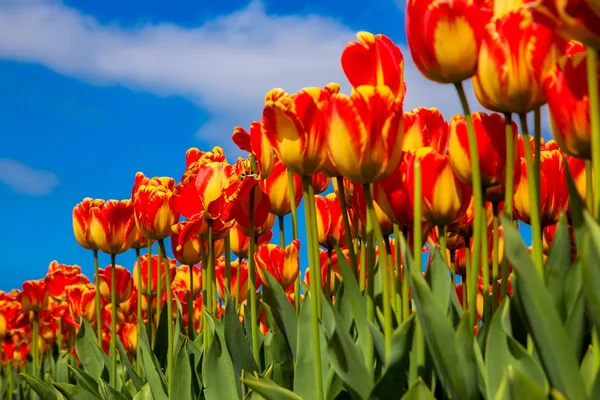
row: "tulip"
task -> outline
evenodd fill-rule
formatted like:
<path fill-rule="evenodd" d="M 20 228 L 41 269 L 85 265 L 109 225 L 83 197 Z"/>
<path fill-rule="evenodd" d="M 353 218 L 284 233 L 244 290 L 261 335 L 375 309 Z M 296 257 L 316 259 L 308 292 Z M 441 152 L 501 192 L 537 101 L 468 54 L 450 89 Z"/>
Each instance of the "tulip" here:
<path fill-rule="evenodd" d="M 182 243 L 180 243 L 179 233 L 174 233 L 171 238 L 172 251 L 175 259 L 184 265 L 193 265 L 199 263 L 201 260 L 201 239 L 197 236 L 190 236 Z"/>
<path fill-rule="evenodd" d="M 552 134 L 563 151 L 570 155 L 587 159 L 591 159 L 591 127 L 586 58 L 585 47 L 577 42 L 571 42 L 567 48 L 565 55 L 560 58 L 544 81 L 544 87 L 552 120 Z M 600 77 L 600 70 L 596 73 Z"/>
<path fill-rule="evenodd" d="M 45 309 L 48 304 L 48 295 L 46 282 L 43 278 L 39 280 L 31 280 L 23 282 L 22 286 L 22 290 L 19 296 L 19 300 L 22 306 L 22 312 L 25 313 L 31 312 L 38 313 Z"/>
<path fill-rule="evenodd" d="M 567 211 L 569 206 L 569 198 L 563 159 L 562 154 L 556 150 L 542 150 L 540 162 L 540 222 L 542 228 L 557 223 L 559 218 L 560 214 Z M 513 198 L 513 204 L 515 216 L 520 220 L 528 224 L 531 224 L 531 214 L 529 197 L 528 182 L 529 178 L 526 173 L 525 160 L 521 159 L 521 176 Z"/>
<path fill-rule="evenodd" d="M 354 191 L 354 184 L 345 177 L 342 179 L 342 183 L 345 200 L 346 207 L 351 208 L 352 206 L 352 202 Z M 336 179 L 332 180 L 334 192 L 339 199 L 340 192 L 338 184 Z"/>
<path fill-rule="evenodd" d="M 136 323 L 125 323 L 121 328 L 119 336 L 124 348 L 129 355 L 135 355 L 137 350 L 137 346 L 138 326 Z"/>
<path fill-rule="evenodd" d="M 270 212 L 277 216 L 285 216 L 291 212 L 291 208 L 290 193 L 288 183 L 288 172 L 283 163 L 277 158 L 275 158 L 271 174 L 268 178 L 260 181 L 259 184 L 261 188 L 268 197 L 270 202 Z M 302 198 L 302 182 L 300 176 L 293 174 L 293 185 L 295 200 L 295 204 L 298 205 Z"/>
<path fill-rule="evenodd" d="M 66 295 L 66 299 L 70 315 L 71 318 L 68 319 L 74 326 L 78 327 L 80 318 L 84 318 L 91 324 L 96 323 L 97 316 L 94 301 L 96 293 L 95 287 L 90 284 L 78 284 L 65 287 Z"/>
<path fill-rule="evenodd" d="M 233 253 L 240 258 L 248 258 L 249 242 L 249 236 L 244 233 L 240 227 L 236 223 L 232 228 L 229 233 L 230 237 L 230 248 Z M 269 230 L 261 235 L 257 237 L 257 244 L 258 246 L 269 243 L 273 235 L 273 231 Z"/>
<path fill-rule="evenodd" d="M 492 10 L 482 1 L 459 0 L 451 1 L 417 0 L 407 0 L 406 25 L 407 41 L 414 61 L 418 69 L 427 79 L 440 83 L 458 83 L 470 78 L 475 74 L 478 62 L 479 53 L 486 25 L 492 16 Z"/>
<path fill-rule="evenodd" d="M 257 169 L 260 179 L 265 179 L 269 177 L 273 169 L 275 159 L 273 149 L 263 132 L 261 122 L 255 121 L 250 124 L 250 134 L 240 126 L 235 126 L 232 136 L 233 142 L 242 150 L 252 154 L 257 164 Z"/>
<path fill-rule="evenodd" d="M 411 111 L 404 113 L 403 117 L 404 131 L 404 137 L 402 147 L 403 151 L 415 150 L 421 147 L 429 146 L 441 154 L 446 154 L 448 149 L 448 124 L 439 110 L 435 108 L 429 108 L 419 107 Z"/>
<path fill-rule="evenodd" d="M 501 17 L 494 17 L 486 28 L 487 32 L 483 37 L 476 74 L 473 80 L 473 86 L 477 98 L 482 105 L 490 110 L 505 113 L 525 114 L 543 105 L 546 101 L 543 87 L 544 79 L 560 53 L 560 42 L 554 32 L 547 28 L 534 22 L 529 11 L 523 8 L 508 13 Z"/>
<path fill-rule="evenodd" d="M 84 198 L 82 202 L 76 205 L 73 210 L 73 227 L 75 238 L 81 247 L 91 250 L 98 250 L 98 246 L 92 239 L 90 230 L 91 216 L 91 209 L 94 207 L 101 207 L 105 201 L 100 199 Z"/>
<path fill-rule="evenodd" d="M 149 244 L 150 245 L 154 244 L 154 240 L 150 240 L 143 236 L 137 228 L 137 227 L 138 226 L 134 227 L 135 235 L 134 241 L 132 243 L 131 248 L 138 250 L 145 248 L 147 248 Z"/>
<path fill-rule="evenodd" d="M 198 266 L 194 265 L 183 265 L 175 269 L 176 272 L 173 279 L 172 286 L 174 288 L 180 288 L 184 289 L 189 293 L 193 286 L 193 292 L 191 293 L 194 297 L 201 293 L 202 285 L 202 281 L 201 270 Z M 190 274 L 190 267 L 192 271 L 192 274 Z M 193 282 L 191 281 L 193 278 Z"/>
<path fill-rule="evenodd" d="M 282 249 L 281 247 L 271 244 L 262 245 L 258 248 L 254 258 L 258 267 L 258 273 L 264 283 L 268 286 L 268 281 L 264 272 L 267 271 L 281 284 L 284 289 L 293 284 L 299 273 L 299 254 L 300 240 L 293 240 L 291 244 Z"/>
<path fill-rule="evenodd" d="M 584 202 L 587 200 L 587 180 L 586 163 L 583 159 L 567 155 L 566 159 L 570 173 L 578 193 L 581 198 Z"/>
<path fill-rule="evenodd" d="M 265 98 L 265 103 L 262 120 L 263 131 L 278 157 L 289 170 L 301 176 L 310 176 L 318 172 L 327 161 L 327 149 L 323 144 L 325 137 L 325 129 L 326 111 L 332 95 L 339 92 L 339 85 L 331 83 L 323 88 L 305 88 L 299 92 L 291 95 L 280 89 L 274 89 L 268 92 Z"/>
<path fill-rule="evenodd" d="M 157 282 L 159 267 L 157 255 L 152 255 L 150 263 L 151 285 L 148 290 L 148 255 L 145 254 L 140 257 L 139 262 L 134 263 L 134 270 L 133 274 L 134 280 L 134 284 L 137 290 L 141 290 L 137 286 L 138 278 L 138 274 L 141 273 L 141 285 L 142 283 L 141 291 L 144 295 L 148 293 L 153 294 L 157 294 Z M 165 272 L 165 262 L 164 259 L 160 266 L 161 280 L 161 293 L 166 292 L 166 282 L 164 278 Z M 172 276 L 176 273 L 176 260 L 167 259 Z"/>
<path fill-rule="evenodd" d="M 364 85 L 375 86 L 387 86 L 398 99 L 403 100 L 406 89 L 404 78 L 404 59 L 400 48 L 390 40 L 387 36 L 379 34 L 375 35 L 367 32 L 358 32 L 356 36 L 359 42 L 350 42 L 342 52 L 341 62 L 344 73 L 354 89 Z"/>
<path fill-rule="evenodd" d="M 374 195 L 376 210 L 379 207 L 382 213 L 391 221 L 396 223 L 401 226 L 410 225 L 414 219 L 412 204 L 409 203 L 408 192 L 403 178 L 404 162 L 403 160 L 390 176 L 374 184 Z M 361 201 L 363 199 L 355 199 Z"/>
<path fill-rule="evenodd" d="M 457 221 L 449 226 L 448 229 L 449 232 L 455 231 L 462 235 L 466 237 L 472 237 L 474 234 L 474 224 L 475 206 L 473 197 L 471 197 L 468 206 L 466 210 Z M 493 204 L 489 202 L 485 202 L 486 214 L 486 231 L 491 230 L 493 225 L 494 209 Z"/>
<path fill-rule="evenodd" d="M 250 229 L 254 229 L 256 237 L 271 230 L 274 224 L 274 215 L 270 213 L 270 202 L 269 198 L 260 187 L 255 187 L 247 195 L 240 198 L 236 202 L 232 204 L 228 218 L 233 219 L 237 222 L 238 226 L 244 233 L 249 235 Z M 250 228 L 251 214 L 252 214 L 254 227 Z"/>
<path fill-rule="evenodd" d="M 333 249 L 337 243 L 341 247 L 349 245 L 346 241 L 343 218 L 341 207 L 336 195 L 333 193 L 324 196 L 315 196 L 314 200 L 316 209 L 317 219 L 317 233 L 318 241 L 320 245 L 329 249 Z"/>
<path fill-rule="evenodd" d="M 328 189 L 330 182 L 330 178 L 319 172 L 313 175 L 311 181 L 311 185 L 313 188 L 316 195 L 320 194 L 324 192 Z"/>
<path fill-rule="evenodd" d="M 332 255 L 331 266 L 329 264 L 328 252 L 324 251 L 320 248 L 320 266 L 321 278 L 320 283 L 321 281 L 322 288 L 329 297 L 333 296 L 335 292 L 335 284 L 336 278 L 341 279 L 341 276 L 335 271 L 340 269 L 336 261 L 336 267 L 334 270 L 334 261 Z M 308 286 L 310 286 L 310 271 L 308 268 L 305 273 L 305 281 Z M 327 276 L 329 271 L 329 277 Z"/>
<path fill-rule="evenodd" d="M 91 239 L 97 245 L 98 249 L 108 254 L 116 255 L 126 251 L 130 248 L 135 238 L 134 206 L 130 200 L 109 200 L 100 205 L 91 207 L 90 211 L 91 215 L 91 219 L 89 227 Z"/>
<path fill-rule="evenodd" d="M 383 235 L 390 235 L 393 231 L 394 215 L 390 213 L 388 208 L 383 209 L 376 199 L 373 206 L 376 218 L 376 223 L 380 226 Z M 365 194 L 360 185 L 356 184 L 354 192 L 352 207 L 353 211 L 357 214 L 359 222 L 365 227 L 367 223 L 367 206 Z M 383 202 L 384 207 L 389 205 Z"/>
<path fill-rule="evenodd" d="M 333 94 L 326 124 L 327 130 L 327 144 L 330 154 L 340 173 L 351 181 L 362 184 L 373 183 L 390 175 L 398 165 L 402 157 L 402 150 L 397 144 L 403 141 L 403 125 L 402 102 L 396 98 L 391 90 L 385 86 L 360 86 L 355 89 L 350 96 L 343 94 Z"/>
<path fill-rule="evenodd" d="M 135 174 L 135 181 L 132 192 L 132 201 L 134 208 L 134 212 L 136 225 L 141 234 L 146 237 L 152 239 L 161 240 L 171 235 L 171 226 L 179 221 L 179 214 L 172 209 L 171 200 L 175 187 L 174 179 L 169 177 L 161 177 L 147 178 L 141 171 Z"/>
<path fill-rule="evenodd" d="M 81 269 L 78 265 L 71 266 L 60 264 L 55 260 L 50 263 L 45 279 L 46 289 L 50 296 L 62 300 L 65 294 L 65 288 L 70 285 L 88 283 L 89 281 L 85 275 L 81 274 Z"/>
<path fill-rule="evenodd" d="M 226 193 L 230 190 L 234 192 L 240 178 L 236 172 L 235 167 L 224 161 L 222 162 L 211 162 L 199 165 L 197 174 L 195 180 L 195 188 L 201 204 L 201 210 L 204 210 L 207 218 L 214 220 L 220 219 L 224 211 L 225 213 L 227 204 Z"/>
<path fill-rule="evenodd" d="M 111 291 L 116 290 L 117 303 L 122 303 L 128 300 L 132 294 L 133 286 L 134 285 L 131 273 L 125 268 L 119 265 L 115 265 L 116 279 L 114 283 L 111 276 L 113 267 L 109 265 L 105 269 L 101 269 L 99 277 L 100 279 L 100 293 L 105 300 L 110 301 L 111 299 Z"/>
<path fill-rule="evenodd" d="M 482 187 L 485 190 L 491 187 L 505 184 L 506 168 L 506 146 L 504 118 L 498 114 L 489 114 L 477 112 L 472 114 L 473 123 L 477 137 L 477 145 Z M 472 163 L 470 155 L 466 120 L 463 116 L 457 115 L 452 118 L 450 125 L 449 155 L 452 167 L 457 177 L 467 184 L 472 185 L 472 172 L 471 167 Z M 516 123 L 512 122 L 512 135 L 516 141 L 518 130 Z M 509 150 L 513 152 L 513 160 L 517 155 L 517 146 Z"/>
<path fill-rule="evenodd" d="M 467 210 L 472 192 L 471 188 L 459 180 L 454 174 L 448 156 L 440 154 L 430 147 L 424 147 L 417 150 L 410 151 L 407 155 L 405 166 L 407 192 L 412 205 L 414 202 L 414 162 L 417 158 L 421 164 L 422 176 L 422 214 L 424 219 L 435 225 L 448 225 L 458 220 Z"/>
<path fill-rule="evenodd" d="M 239 258 L 238 260 L 232 261 L 230 266 L 231 270 L 230 287 L 227 288 L 230 294 L 237 304 L 243 303 L 247 299 L 248 293 L 248 278 L 249 274 L 247 262 Z M 225 281 L 225 265 L 224 261 L 221 257 L 217 261 L 215 270 L 218 294 L 221 299 L 226 299 Z M 260 278 L 257 277 L 256 288 L 260 287 L 261 283 Z"/>

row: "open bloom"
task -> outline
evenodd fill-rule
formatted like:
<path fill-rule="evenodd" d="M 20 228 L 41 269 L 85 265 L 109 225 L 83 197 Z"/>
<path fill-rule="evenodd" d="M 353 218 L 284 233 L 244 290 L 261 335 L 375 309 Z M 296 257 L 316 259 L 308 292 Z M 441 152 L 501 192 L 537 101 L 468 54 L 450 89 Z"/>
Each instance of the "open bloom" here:
<path fill-rule="evenodd" d="M 161 177 L 147 178 L 141 171 L 135 174 L 135 181 L 132 192 L 132 200 L 136 225 L 141 234 L 147 238 L 159 240 L 164 239 L 171 235 L 171 226 L 179 221 L 179 214 L 173 209 L 171 201 L 175 187 L 174 179 L 169 177 Z"/>
<path fill-rule="evenodd" d="M 261 245 L 254 256 L 258 267 L 257 270 L 263 282 L 267 284 L 266 276 L 264 271 L 268 271 L 283 287 L 284 289 L 293 284 L 299 273 L 299 254 L 300 240 L 295 240 L 283 249 L 281 247 L 271 244 Z"/>
<path fill-rule="evenodd" d="M 473 87 L 478 100 L 485 107 L 496 112 L 524 114 L 541 106 L 546 102 L 543 86 L 544 79 L 549 70 L 554 64 L 560 52 L 561 43 L 555 33 L 546 27 L 534 22 L 529 11 L 524 8 L 510 12 L 501 17 L 494 17 L 486 28 L 487 32 L 483 37 L 479 58 L 477 72 L 473 80 Z"/>
<path fill-rule="evenodd" d="M 280 160 L 276 158 L 273 165 L 272 172 L 268 178 L 260 181 L 259 184 L 261 188 L 268 197 L 270 201 L 270 212 L 275 215 L 280 216 L 285 216 L 291 212 L 290 192 L 288 182 L 288 171 L 285 166 Z M 295 204 L 297 208 L 302 198 L 302 180 L 297 174 L 292 175 Z"/>
<path fill-rule="evenodd" d="M 379 34 L 375 35 L 367 32 L 358 32 L 356 36 L 359 41 L 349 43 L 342 52 L 341 61 L 343 70 L 352 87 L 356 88 L 364 85 L 375 86 L 388 86 L 393 94 L 402 100 L 406 91 L 406 86 L 404 82 L 404 59 L 400 48 L 390 40 L 387 36 Z"/>
<path fill-rule="evenodd" d="M 110 301 L 111 299 L 111 294 L 112 290 L 116 290 L 117 299 L 117 303 L 121 303 L 127 301 L 131 296 L 134 284 L 131 273 L 125 268 L 119 265 L 116 265 L 115 270 L 116 279 L 114 283 L 112 280 L 112 271 L 113 267 L 109 265 L 105 268 L 99 270 L 100 293 L 105 300 Z"/>
<path fill-rule="evenodd" d="M 332 95 L 339 91 L 339 85 L 331 83 L 323 88 L 305 88 L 295 94 L 289 94 L 281 89 L 274 89 L 267 93 L 263 112 L 262 125 L 264 133 L 272 146 L 276 154 L 288 169 L 301 176 L 310 176 L 319 171 L 322 166 L 327 162 L 327 149 L 323 144 L 325 136 L 325 113 Z"/>
<path fill-rule="evenodd" d="M 23 313 L 32 312 L 38 313 L 45 309 L 48 303 L 48 294 L 45 279 L 41 279 L 39 280 L 30 280 L 23 282 L 21 291 L 19 297 Z"/>
<path fill-rule="evenodd" d="M 390 175 L 401 160 L 402 154 L 402 148 L 397 144 L 403 141 L 403 124 L 402 103 L 387 86 L 360 86 L 355 89 L 350 96 L 343 94 L 337 94 L 333 95 L 328 115 L 327 128 L 327 145 L 329 149 L 329 153 L 341 174 L 354 182 L 364 184 L 380 180 Z"/>
<path fill-rule="evenodd" d="M 417 67 L 426 78 L 439 83 L 457 83 L 470 78 L 474 75 L 477 67 L 479 51 L 485 26 L 489 21 L 492 15 L 492 10 L 483 1 L 463 0 L 445 1 L 423 0 L 407 0 L 406 25 L 407 39 L 411 54 Z"/>
<path fill-rule="evenodd" d="M 84 198 L 83 201 L 76 205 L 73 210 L 73 228 L 75 237 L 78 243 L 84 248 L 91 250 L 98 250 L 98 246 L 94 242 L 90 233 L 91 213 L 90 211 L 92 207 L 101 207 L 105 200 L 100 199 Z"/>
<path fill-rule="evenodd" d="M 134 208 L 132 202 L 128 199 L 119 201 L 117 200 L 109 200 L 99 205 L 91 207 L 90 211 L 91 215 L 90 230 L 91 240 L 97 245 L 98 249 L 108 254 L 119 254 L 131 248 L 132 243 L 135 239 L 135 233 Z"/>
<path fill-rule="evenodd" d="M 446 154 L 448 147 L 448 124 L 439 110 L 435 108 L 429 108 L 419 107 L 409 112 L 405 112 L 403 116 L 404 126 L 403 151 L 413 150 L 427 146 L 432 148 L 442 154 Z"/>
<path fill-rule="evenodd" d="M 65 289 L 67 286 L 81 283 L 88 283 L 89 281 L 87 277 L 81 273 L 81 268 L 76 265 L 71 266 L 63 264 L 60 264 L 55 260 L 50 263 L 45 279 L 46 283 L 46 289 L 50 295 L 55 298 L 62 299 L 65 294 Z"/>
<path fill-rule="evenodd" d="M 256 160 L 258 173 L 261 179 L 264 179 L 270 176 L 273 168 L 275 159 L 273 149 L 263 132 L 261 122 L 255 121 L 251 123 L 249 132 L 239 126 L 235 127 L 232 135 L 232 139 L 240 149 L 248 152 L 252 154 Z"/>
<path fill-rule="evenodd" d="M 564 56 L 560 58 L 546 78 L 544 84 L 545 93 L 548 99 L 548 104 L 552 118 L 552 132 L 555 139 L 562 149 L 568 154 L 587 159 L 591 159 L 591 134 L 587 72 L 585 48 L 581 43 L 571 42 L 568 47 Z M 596 74 L 600 78 L 600 68 Z"/>
<path fill-rule="evenodd" d="M 74 325 L 78 326 L 80 317 L 86 319 L 90 324 L 94 324 L 96 321 L 96 316 L 95 299 L 96 291 L 94 285 L 90 284 L 79 284 L 67 286 L 65 290 L 66 294 L 66 299 L 70 315 L 69 321 Z"/>

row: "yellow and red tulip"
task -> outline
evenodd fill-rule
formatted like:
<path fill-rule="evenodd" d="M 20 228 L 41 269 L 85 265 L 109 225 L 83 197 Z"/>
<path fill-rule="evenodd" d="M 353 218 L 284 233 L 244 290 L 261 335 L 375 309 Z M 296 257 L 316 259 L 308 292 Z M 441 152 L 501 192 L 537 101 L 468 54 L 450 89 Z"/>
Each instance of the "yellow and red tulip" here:
<path fill-rule="evenodd" d="M 193 274 L 193 286 L 194 290 L 192 296 L 200 294 L 202 287 L 202 278 L 201 269 L 196 265 L 182 265 L 176 269 L 175 275 L 172 282 L 172 288 L 180 288 L 184 289 L 189 293 L 191 288 L 190 275 L 190 268 L 192 268 Z"/>
<path fill-rule="evenodd" d="M 55 260 L 50 263 L 45 279 L 46 283 L 46 289 L 51 297 L 62 299 L 65 295 L 65 288 L 70 285 L 80 284 L 84 284 L 89 282 L 88 278 L 81 273 L 81 268 L 76 265 L 71 266 L 62 264 L 60 264 Z"/>
<path fill-rule="evenodd" d="M 134 284 L 139 291 L 141 288 L 137 288 L 138 274 L 141 273 L 141 278 L 142 285 L 141 290 L 142 294 L 148 293 L 148 286 L 147 288 L 149 270 L 148 255 L 145 254 L 140 257 L 139 262 L 135 261 L 133 276 L 134 280 Z M 157 255 L 151 255 L 150 266 L 151 282 L 150 293 L 154 295 L 157 291 L 157 281 L 159 268 Z M 165 268 L 165 260 L 161 258 L 162 261 L 160 266 L 161 280 L 161 292 L 165 293 L 166 289 Z M 176 272 L 176 260 L 167 259 L 170 270 L 172 276 L 174 276 Z"/>
<path fill-rule="evenodd" d="M 128 199 L 119 201 L 117 200 L 109 200 L 99 205 L 92 206 L 90 210 L 91 216 L 90 227 L 89 225 L 91 240 L 97 245 L 98 249 L 108 254 L 120 254 L 130 249 L 135 239 L 135 229 L 134 210 L 133 203 Z"/>
<path fill-rule="evenodd" d="M 385 203 L 382 203 L 384 207 L 389 207 L 390 205 L 385 202 L 385 198 L 377 197 L 374 203 L 374 209 L 377 221 L 381 228 L 384 235 L 392 234 L 395 214 L 389 208 L 382 208 L 378 200 L 383 199 Z M 357 183 L 354 192 L 352 207 L 353 212 L 357 215 L 360 223 L 366 226 L 367 222 L 367 209 L 366 198 L 363 189 Z"/>
<path fill-rule="evenodd" d="M 145 237 L 158 240 L 166 238 L 171 235 L 171 226 L 179 221 L 179 214 L 173 209 L 171 200 L 175 187 L 175 182 L 173 178 L 167 177 L 160 177 L 148 178 L 141 171 L 135 174 L 135 180 L 132 192 L 132 200 L 136 225 L 141 234 Z"/>
<path fill-rule="evenodd" d="M 121 341 L 126 352 L 131 355 L 135 355 L 137 350 L 138 323 L 124 323 L 120 328 L 119 337 Z"/>
<path fill-rule="evenodd" d="M 319 244 L 332 250 L 336 244 L 342 247 L 347 245 L 346 240 L 343 218 L 341 207 L 337 197 L 334 192 L 324 196 L 315 196 L 314 200 L 317 217 L 317 235 Z M 353 219 L 350 213 L 348 219 L 352 222 Z"/>
<path fill-rule="evenodd" d="M 273 149 L 267 138 L 265 136 L 262 129 L 262 125 L 258 120 L 251 123 L 249 132 L 239 126 L 235 126 L 232 136 L 232 140 L 240 149 L 249 153 L 253 154 L 257 164 L 257 169 L 260 179 L 264 179 L 269 177 L 273 168 L 275 159 Z"/>
<path fill-rule="evenodd" d="M 237 257 L 242 258 L 248 258 L 249 244 L 249 236 L 236 223 L 229 232 L 230 238 L 230 249 Z M 273 235 L 272 230 L 268 230 L 263 234 L 258 236 L 257 241 L 258 246 L 269 243 Z"/>
<path fill-rule="evenodd" d="M 311 184 L 313 188 L 316 195 L 320 194 L 326 191 L 328 188 L 330 184 L 330 178 L 320 172 L 317 173 L 312 175 Z"/>
<path fill-rule="evenodd" d="M 404 136 L 402 144 L 402 151 L 415 150 L 421 147 L 431 147 L 438 152 L 442 154 L 446 154 L 448 150 L 448 124 L 439 110 L 435 108 L 429 108 L 419 107 L 409 112 L 405 112 L 403 116 L 404 130 Z"/>
<path fill-rule="evenodd" d="M 291 212 L 291 208 L 290 195 L 288 181 L 288 172 L 284 164 L 277 158 L 275 158 L 271 174 L 268 178 L 260 181 L 259 184 L 261 188 L 268 197 L 270 202 L 270 212 L 277 216 L 285 216 Z M 293 185 L 296 207 L 302 199 L 302 183 L 301 178 L 297 175 L 293 173 Z"/>
<path fill-rule="evenodd" d="M 287 246 L 283 248 L 273 244 L 268 244 L 260 246 L 254 256 L 257 266 L 257 270 L 263 282 L 268 285 L 264 271 L 268 271 L 282 286 L 284 289 L 293 284 L 299 273 L 299 254 L 300 240 L 294 240 Z"/>
<path fill-rule="evenodd" d="M 249 274 L 248 265 L 246 261 L 242 259 L 231 261 L 230 266 L 231 270 L 230 287 L 228 289 L 233 299 L 240 303 L 246 301 L 248 294 L 248 280 Z M 226 299 L 225 282 L 226 272 L 225 270 L 226 266 L 223 258 L 219 258 L 216 263 L 215 272 L 218 294 L 221 299 Z M 256 289 L 258 289 L 262 284 L 259 273 L 256 273 Z M 238 269 L 239 269 L 240 278 L 239 287 L 239 298 L 236 298 L 238 289 L 238 283 L 237 279 Z"/>
<path fill-rule="evenodd" d="M 94 324 L 96 320 L 95 298 L 96 292 L 94 285 L 90 284 L 77 284 L 77 285 L 66 286 L 66 299 L 69 311 L 70 318 L 66 318 L 73 326 L 79 326 L 80 317 L 86 319 L 90 324 Z"/>
<path fill-rule="evenodd" d="M 352 201 L 354 190 L 355 185 L 350 181 L 344 177 L 342 179 L 342 184 L 344 193 L 344 197 L 346 202 L 346 207 L 351 208 L 352 206 Z M 332 180 L 333 188 L 335 193 L 339 199 L 340 191 L 336 179 Z"/>
<path fill-rule="evenodd" d="M 19 301 L 21 302 L 22 312 L 25 313 L 31 312 L 38 313 L 47 307 L 49 299 L 47 289 L 46 282 L 43 278 L 39 280 L 29 280 L 22 283 L 22 290 L 19 295 Z"/>
<path fill-rule="evenodd" d="M 113 267 L 109 265 L 105 268 L 99 270 L 100 294 L 105 300 L 110 301 L 111 299 L 111 293 L 113 289 L 116 293 L 117 303 L 122 303 L 128 300 L 131 296 L 134 285 L 131 273 L 125 268 L 119 265 L 115 265 L 115 272 L 116 278 L 115 282 L 112 282 L 112 271 Z"/>
<path fill-rule="evenodd" d="M 101 207 L 105 201 L 101 199 L 84 198 L 83 201 L 76 205 L 73 210 L 73 227 L 75 239 L 84 248 L 91 250 L 98 250 L 98 246 L 94 242 L 90 233 L 91 215 L 91 211 L 92 207 Z"/>
<path fill-rule="evenodd" d="M 566 161 L 572 178 L 578 193 L 582 200 L 585 202 L 587 197 L 587 178 L 585 164 L 585 160 L 583 159 L 567 155 L 566 156 Z"/>
<path fill-rule="evenodd" d="M 200 237 L 193 235 L 186 237 L 186 240 L 180 242 L 180 233 L 173 233 L 171 240 L 172 251 L 175 259 L 184 265 L 193 265 L 199 263 L 202 257 L 201 248 L 201 241 Z"/>

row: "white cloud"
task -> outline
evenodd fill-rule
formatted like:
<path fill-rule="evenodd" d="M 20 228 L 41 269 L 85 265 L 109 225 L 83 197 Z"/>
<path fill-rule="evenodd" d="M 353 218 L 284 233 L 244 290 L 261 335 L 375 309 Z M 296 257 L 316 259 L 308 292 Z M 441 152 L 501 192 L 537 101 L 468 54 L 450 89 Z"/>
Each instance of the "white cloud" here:
<path fill-rule="evenodd" d="M 0 183 L 3 183 L 17 193 L 33 196 L 42 196 L 50 194 L 59 183 L 56 175 L 52 172 L 33 168 L 18 161 L 6 158 L 0 158 Z"/>

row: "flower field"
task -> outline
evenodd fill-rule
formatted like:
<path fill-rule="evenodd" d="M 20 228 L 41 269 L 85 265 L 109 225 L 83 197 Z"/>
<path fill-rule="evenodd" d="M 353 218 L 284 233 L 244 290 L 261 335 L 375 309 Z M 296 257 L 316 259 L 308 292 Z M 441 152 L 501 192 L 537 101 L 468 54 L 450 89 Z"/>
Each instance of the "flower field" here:
<path fill-rule="evenodd" d="M 453 84 L 464 112 L 447 120 L 436 108 L 404 109 L 403 100 L 412 83 L 404 80 L 404 54 L 386 35 L 361 32 L 341 51 L 341 65 L 352 92 L 343 93 L 338 83 L 300 89 L 296 94 L 277 87 L 265 94 L 263 111 L 248 128 L 234 127 L 231 139 L 247 156 L 230 163 L 221 147 L 181 151 L 181 177 L 148 177 L 138 171 L 126 200 L 83 199 L 72 212 L 74 240 L 88 251 L 95 275 L 86 277 L 79 266 L 52 261 L 45 276 L 0 295 L 0 399 L 70 399 L 99 400 L 146 399 L 267 400 L 402 399 L 600 399 L 600 222 L 600 128 L 600 7 L 595 0 L 407 0 L 406 27 L 410 55 L 424 77 L 440 84 Z M 552 141 L 542 139 L 541 107 L 549 106 Z M 472 112 L 464 88 L 470 79 L 483 112 Z M 119 265 L 119 254 L 136 252 L 135 265 Z M 527 248 L 518 226 L 531 226 L 531 246 Z M 110 255 L 111 264 L 99 266 L 99 253 Z M 298 218 L 297 208 L 303 202 L 304 218 Z"/>

